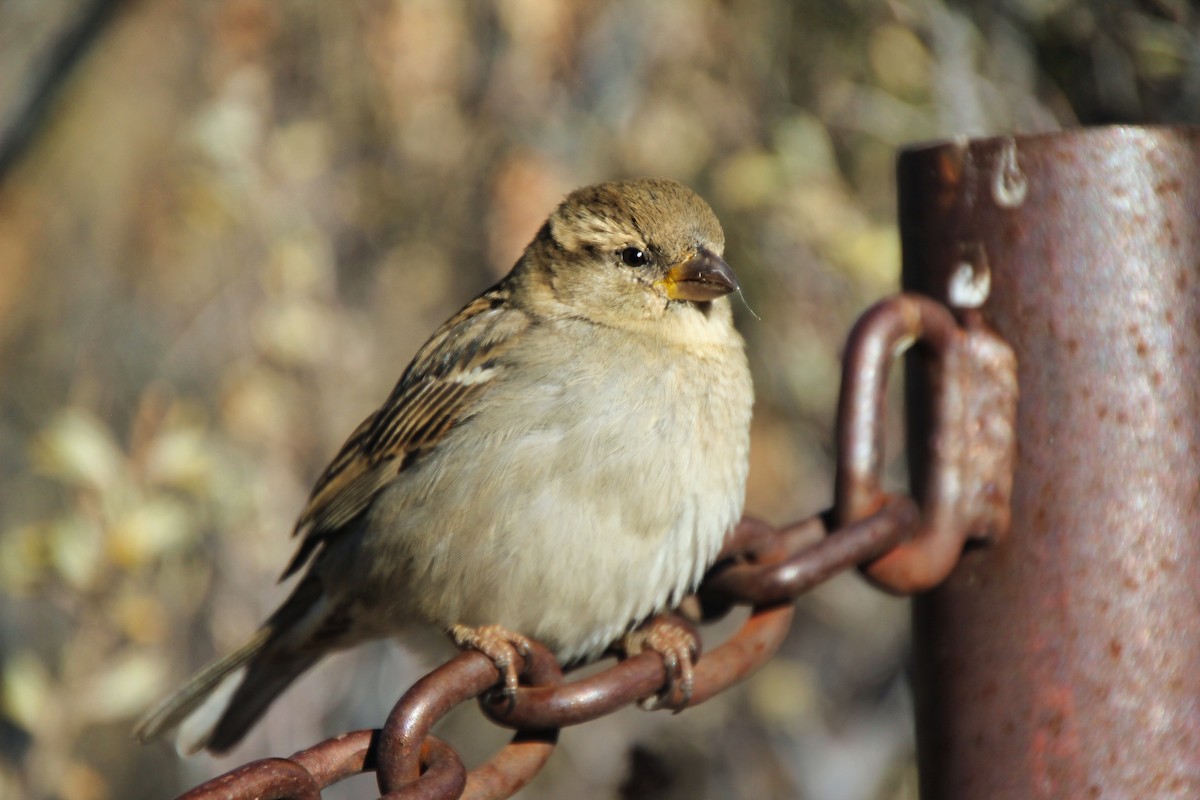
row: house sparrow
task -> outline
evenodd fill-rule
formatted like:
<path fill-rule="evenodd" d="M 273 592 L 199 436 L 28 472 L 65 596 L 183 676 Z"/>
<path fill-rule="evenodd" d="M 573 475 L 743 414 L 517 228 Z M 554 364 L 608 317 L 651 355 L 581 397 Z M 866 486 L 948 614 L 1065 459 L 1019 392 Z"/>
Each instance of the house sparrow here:
<path fill-rule="evenodd" d="M 300 546 L 282 576 L 303 575 L 292 593 L 245 646 L 199 672 L 139 722 L 134 735 L 145 741 L 183 722 L 178 746 L 185 752 L 229 750 L 298 675 L 331 651 L 431 624 L 494 659 L 510 692 L 517 686 L 512 653 L 528 647 L 525 635 L 545 643 L 563 663 L 596 659 L 614 642 L 660 650 L 660 642 L 634 629 L 649 617 L 678 603 L 700 580 L 743 510 L 753 392 L 741 336 L 734 329 L 728 295 L 739 287 L 723 256 L 724 234 L 710 207 L 682 184 L 660 178 L 611 182 L 576 190 L 554 211 L 507 276 L 456 314 L 422 347 L 382 406 L 359 425 L 317 482 L 295 530 Z"/>

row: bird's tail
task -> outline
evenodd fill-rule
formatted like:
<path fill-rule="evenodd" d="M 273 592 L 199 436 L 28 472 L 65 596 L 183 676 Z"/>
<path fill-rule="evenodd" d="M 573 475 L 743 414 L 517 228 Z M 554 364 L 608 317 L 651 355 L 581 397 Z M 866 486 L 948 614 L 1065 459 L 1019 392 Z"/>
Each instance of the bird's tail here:
<path fill-rule="evenodd" d="M 305 578 L 262 628 L 245 644 L 232 653 L 204 667 L 144 716 L 135 727 L 133 736 L 144 742 L 157 738 L 178 726 L 176 746 L 181 753 L 191 754 L 206 749 L 215 753 L 224 752 L 238 743 L 280 693 L 327 652 L 339 646 L 336 640 L 322 634 L 330 616 L 318 580 L 310 576 Z"/>

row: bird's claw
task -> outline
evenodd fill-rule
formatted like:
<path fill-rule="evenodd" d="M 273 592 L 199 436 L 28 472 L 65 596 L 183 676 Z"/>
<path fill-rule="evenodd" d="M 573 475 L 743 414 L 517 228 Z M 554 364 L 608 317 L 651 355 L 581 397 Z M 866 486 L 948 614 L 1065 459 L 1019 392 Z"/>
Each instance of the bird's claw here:
<path fill-rule="evenodd" d="M 656 694 L 639 700 L 639 706 L 644 710 L 669 708 L 677 712 L 689 705 L 694 685 L 694 664 L 699 655 L 699 641 L 695 630 L 685 619 L 673 614 L 660 614 L 624 637 L 621 644 L 627 656 L 635 656 L 647 649 L 660 654 L 667 676 L 664 687 Z"/>
<path fill-rule="evenodd" d="M 488 625 L 477 627 L 462 625 L 454 625 L 450 630 L 450 634 L 457 647 L 478 651 L 488 657 L 500 673 L 503 680 L 503 695 L 507 700 L 515 697 L 519 682 L 518 663 L 525 664 L 532 649 L 529 639 L 500 625 Z"/>

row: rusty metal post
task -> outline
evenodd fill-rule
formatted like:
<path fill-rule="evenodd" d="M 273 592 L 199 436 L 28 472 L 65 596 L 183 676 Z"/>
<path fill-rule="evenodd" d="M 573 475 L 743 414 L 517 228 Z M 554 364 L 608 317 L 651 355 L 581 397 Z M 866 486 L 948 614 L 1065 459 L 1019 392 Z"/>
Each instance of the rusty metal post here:
<path fill-rule="evenodd" d="M 1114 127 L 1049 135 L 962 142 L 909 150 L 900 157 L 898 175 L 905 286 L 961 308 L 978 306 L 983 317 L 1016 350 L 1020 391 L 1011 533 L 1002 545 L 970 549 L 945 585 L 915 600 L 915 680 L 921 793 L 924 800 L 1027 800 L 1031 798 L 1200 798 L 1200 129 Z M 910 362 L 910 399 L 922 394 L 922 368 Z M 919 460 L 923 420 L 916 419 L 909 433 Z"/>

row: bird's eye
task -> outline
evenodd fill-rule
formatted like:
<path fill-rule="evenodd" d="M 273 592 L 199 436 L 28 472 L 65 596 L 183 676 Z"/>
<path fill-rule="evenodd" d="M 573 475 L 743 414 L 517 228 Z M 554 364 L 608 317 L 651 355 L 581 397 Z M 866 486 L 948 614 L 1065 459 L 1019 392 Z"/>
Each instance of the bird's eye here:
<path fill-rule="evenodd" d="M 624 264 L 631 267 L 639 267 L 644 266 L 649 262 L 649 258 L 645 251 L 636 247 L 627 247 L 618 252 Z"/>

